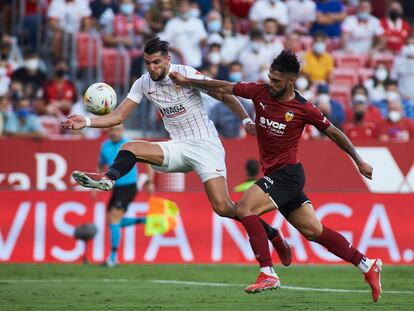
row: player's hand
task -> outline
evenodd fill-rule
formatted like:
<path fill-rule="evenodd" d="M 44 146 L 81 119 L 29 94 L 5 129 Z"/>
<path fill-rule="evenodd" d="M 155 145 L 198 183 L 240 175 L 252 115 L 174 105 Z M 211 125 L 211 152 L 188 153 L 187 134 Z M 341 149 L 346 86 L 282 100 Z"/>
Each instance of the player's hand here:
<path fill-rule="evenodd" d="M 174 83 L 174 84 L 181 85 L 181 86 L 186 84 L 187 82 L 187 78 L 183 75 L 177 72 L 172 72 L 170 73 L 169 74 L 170 79 L 171 78 Z"/>
<path fill-rule="evenodd" d="M 256 136 L 257 134 L 255 124 L 252 122 L 250 122 L 246 124 L 245 127 L 247 133 L 253 136 Z"/>
<path fill-rule="evenodd" d="M 372 180 L 373 167 L 367 163 L 363 162 L 359 165 L 358 166 L 359 172 L 364 176 L 369 179 Z"/>
<path fill-rule="evenodd" d="M 83 128 L 87 125 L 86 124 L 85 118 L 79 115 L 71 115 L 73 116 L 69 116 L 67 120 L 62 122 L 62 127 L 66 130 L 78 130 Z"/>

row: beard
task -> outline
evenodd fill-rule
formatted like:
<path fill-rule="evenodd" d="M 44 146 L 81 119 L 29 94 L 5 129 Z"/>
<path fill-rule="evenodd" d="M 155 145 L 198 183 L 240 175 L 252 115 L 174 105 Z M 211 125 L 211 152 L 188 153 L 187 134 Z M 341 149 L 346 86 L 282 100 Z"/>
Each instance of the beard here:
<path fill-rule="evenodd" d="M 287 91 L 287 87 L 283 88 L 283 89 L 279 91 L 275 91 L 271 89 L 269 91 L 271 97 L 276 99 L 282 97 Z"/>
<path fill-rule="evenodd" d="M 166 70 L 164 69 L 158 76 L 154 76 L 150 74 L 151 79 L 156 82 L 160 81 L 164 79 L 166 75 Z"/>

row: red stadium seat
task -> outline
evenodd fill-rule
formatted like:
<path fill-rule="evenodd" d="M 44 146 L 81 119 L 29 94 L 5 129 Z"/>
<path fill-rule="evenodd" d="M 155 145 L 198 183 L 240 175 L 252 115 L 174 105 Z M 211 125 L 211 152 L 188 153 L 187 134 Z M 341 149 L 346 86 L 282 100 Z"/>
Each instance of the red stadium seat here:
<path fill-rule="evenodd" d="M 99 36 L 90 34 L 85 32 L 78 32 L 76 39 L 76 47 L 77 67 L 81 69 L 86 68 L 93 67 L 97 67 L 98 63 L 98 59 L 101 52 L 102 44 Z"/>
<path fill-rule="evenodd" d="M 375 68 L 379 63 L 385 63 L 389 70 L 391 70 L 392 67 L 394 62 L 395 57 L 393 54 L 383 53 L 376 53 L 372 55 L 371 55 L 370 59 L 369 64 L 371 68 Z"/>
<path fill-rule="evenodd" d="M 102 48 L 102 75 L 103 81 L 110 84 L 126 85 L 129 81 L 130 59 L 128 53 L 121 53 L 120 50 L 113 48 Z"/>
<path fill-rule="evenodd" d="M 330 92 L 330 97 L 334 100 L 338 101 L 342 104 L 344 108 L 350 106 L 351 100 L 351 87 L 349 86 L 343 85 L 331 84 L 329 88 Z"/>
<path fill-rule="evenodd" d="M 348 86 L 352 86 L 358 83 L 359 77 L 358 78 L 358 73 L 355 69 L 349 68 L 335 68 L 331 74 L 331 83 L 338 84 L 346 85 Z"/>
<path fill-rule="evenodd" d="M 43 127 L 46 131 L 48 136 L 53 135 L 57 135 L 61 134 L 61 127 L 60 123 L 56 118 L 48 116 L 42 116 L 40 117 L 39 118 L 41 123 Z"/>
<path fill-rule="evenodd" d="M 348 54 L 341 52 L 335 52 L 334 51 L 333 56 L 335 60 L 336 67 L 343 68 L 362 68 L 366 66 L 367 61 L 367 57 L 366 55 L 362 55 Z"/>
<path fill-rule="evenodd" d="M 358 71 L 360 82 L 362 84 L 363 84 L 369 79 L 373 77 L 374 73 L 374 69 L 372 68 L 359 68 Z"/>

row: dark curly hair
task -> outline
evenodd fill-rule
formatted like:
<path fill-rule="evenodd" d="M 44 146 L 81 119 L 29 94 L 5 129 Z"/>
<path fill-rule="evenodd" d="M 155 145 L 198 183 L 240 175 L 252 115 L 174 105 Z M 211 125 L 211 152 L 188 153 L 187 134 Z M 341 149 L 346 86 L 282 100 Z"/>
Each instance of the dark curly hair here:
<path fill-rule="evenodd" d="M 289 50 L 283 50 L 273 61 L 271 65 L 271 70 L 278 71 L 282 73 L 290 73 L 296 75 L 298 75 L 300 68 L 300 64 L 295 53 Z"/>
<path fill-rule="evenodd" d="M 169 43 L 166 41 L 162 40 L 161 41 L 159 37 L 154 37 L 146 41 L 144 48 L 144 52 L 151 55 L 152 54 L 159 52 L 163 55 L 164 55 L 168 54 L 169 48 Z"/>

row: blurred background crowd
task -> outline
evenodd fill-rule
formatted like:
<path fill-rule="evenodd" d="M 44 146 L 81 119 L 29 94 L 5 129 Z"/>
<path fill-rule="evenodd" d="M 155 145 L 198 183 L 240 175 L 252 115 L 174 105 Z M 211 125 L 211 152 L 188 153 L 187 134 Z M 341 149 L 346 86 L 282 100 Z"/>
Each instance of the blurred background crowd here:
<path fill-rule="evenodd" d="M 414 16 L 414 1 L 322 0 L 226 0 L 186 0 L 5 0 L 0 5 L 0 137 L 17 136 L 41 138 L 98 138 L 102 132 L 89 128 L 81 134 L 61 131 L 60 121 L 71 113 L 86 114 L 82 101 L 82 95 L 86 87 L 94 82 L 103 81 L 113 85 L 121 100 L 127 93 L 131 84 L 145 72 L 142 56 L 143 43 L 154 34 L 170 42 L 173 62 L 195 67 L 207 76 L 230 81 L 267 81 L 268 68 L 272 60 L 283 49 L 290 49 L 296 52 L 302 64 L 301 73 L 296 82 L 296 89 L 307 99 L 315 103 L 326 116 L 352 139 L 406 142 L 414 139 L 414 38 L 410 24 Z M 143 137 L 166 137 L 162 121 L 152 105 L 144 101 L 127 120 L 126 127 L 136 135 Z M 236 138 L 245 135 L 240 122 L 223 103 L 203 95 L 206 109 L 222 137 Z M 323 135 L 310 125 L 304 130 L 303 139 L 324 139 Z M 247 111 L 254 117 L 254 110 L 250 101 L 241 99 Z"/>

